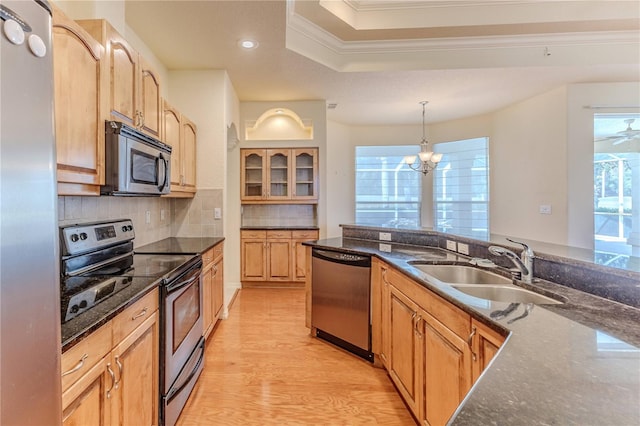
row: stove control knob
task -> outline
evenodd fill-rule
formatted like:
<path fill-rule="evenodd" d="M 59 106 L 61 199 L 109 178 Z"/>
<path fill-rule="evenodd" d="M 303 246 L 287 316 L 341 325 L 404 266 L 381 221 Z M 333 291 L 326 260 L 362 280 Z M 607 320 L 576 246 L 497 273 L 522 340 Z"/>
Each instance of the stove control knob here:
<path fill-rule="evenodd" d="M 79 238 L 78 234 L 73 234 L 70 236 L 70 240 L 73 242 L 77 242 L 79 239 Z"/>
<path fill-rule="evenodd" d="M 128 230 L 128 226 L 124 225 L 126 226 L 122 226 L 122 232 L 127 232 Z"/>
<path fill-rule="evenodd" d="M 79 305 L 79 308 L 86 308 L 88 304 L 86 300 L 82 300 Z"/>
<path fill-rule="evenodd" d="M 133 226 L 132 225 L 128 225 L 127 228 L 128 231 L 132 231 L 133 230 Z"/>
<path fill-rule="evenodd" d="M 88 236 L 87 235 L 86 233 L 82 232 L 81 234 L 80 232 L 79 238 L 82 240 L 86 240 Z"/>
<path fill-rule="evenodd" d="M 79 310 L 80 309 L 78 305 L 76 304 L 75 304 L 70 308 L 70 312 L 73 313 L 77 313 Z"/>

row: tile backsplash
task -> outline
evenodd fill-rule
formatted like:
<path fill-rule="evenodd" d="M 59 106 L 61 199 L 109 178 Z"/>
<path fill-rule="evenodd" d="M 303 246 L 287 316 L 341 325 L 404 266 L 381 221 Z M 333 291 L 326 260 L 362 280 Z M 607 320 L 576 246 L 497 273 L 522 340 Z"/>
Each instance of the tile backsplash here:
<path fill-rule="evenodd" d="M 105 196 L 95 197 L 73 196 L 58 196 L 58 222 L 60 226 L 98 221 L 122 219 L 132 219 L 136 235 L 133 246 L 137 247 L 169 237 L 180 237 L 223 236 L 222 219 L 214 219 L 214 208 L 222 208 L 223 190 L 213 190 L 199 190 L 194 199 L 176 199 L 156 197 L 123 197 Z M 147 224 L 147 211 L 150 217 Z"/>
<path fill-rule="evenodd" d="M 317 211 L 315 205 L 242 205 L 242 226 L 317 226 Z"/>

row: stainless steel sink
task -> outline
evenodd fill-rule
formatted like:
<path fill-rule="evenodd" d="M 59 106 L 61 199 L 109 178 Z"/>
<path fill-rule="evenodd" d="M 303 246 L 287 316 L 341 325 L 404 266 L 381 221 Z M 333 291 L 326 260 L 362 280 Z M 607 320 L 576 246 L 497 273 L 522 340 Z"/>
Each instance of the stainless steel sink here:
<path fill-rule="evenodd" d="M 512 284 L 512 279 L 484 270 L 472 267 L 459 265 L 433 265 L 412 263 L 413 266 L 440 281 L 449 284 L 471 284 L 475 285 L 484 284 L 489 284 L 508 285 Z"/>
<path fill-rule="evenodd" d="M 521 288 L 514 285 L 460 284 L 451 284 L 452 287 L 468 295 L 488 300 L 504 302 L 531 303 L 540 305 L 543 304 L 562 304 L 563 302 L 556 300 L 538 293 Z"/>

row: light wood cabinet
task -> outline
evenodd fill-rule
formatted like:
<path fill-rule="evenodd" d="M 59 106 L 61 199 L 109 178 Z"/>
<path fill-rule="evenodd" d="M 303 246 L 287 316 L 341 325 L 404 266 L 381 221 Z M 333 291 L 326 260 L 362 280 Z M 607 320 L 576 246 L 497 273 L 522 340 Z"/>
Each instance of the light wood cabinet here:
<path fill-rule="evenodd" d="M 166 100 L 163 101 L 162 124 L 162 137 L 163 141 L 172 146 L 171 163 L 171 193 L 167 196 L 172 197 L 193 197 L 196 191 L 196 141 L 197 129 L 194 123 L 172 106 Z"/>
<path fill-rule="evenodd" d="M 52 32 L 54 51 L 54 95 L 58 191 L 59 195 L 100 195 L 100 185 L 104 184 L 104 151 L 105 136 L 104 117 L 108 92 L 104 90 L 108 72 L 103 46 L 96 41 L 77 23 L 66 16 L 53 4 Z"/>
<path fill-rule="evenodd" d="M 203 298 L 203 318 L 204 322 L 203 326 L 205 339 L 209 336 L 221 315 L 224 301 L 224 294 L 223 251 L 224 243 L 220 243 L 203 253 L 203 270 L 202 274 Z"/>
<path fill-rule="evenodd" d="M 109 72 L 104 93 L 108 93 L 108 111 L 104 119 L 120 121 L 141 131 L 156 139 L 160 139 L 161 121 L 161 115 L 160 80 L 159 75 L 129 43 L 105 20 L 79 20 L 78 23 L 95 39 L 105 48 L 105 58 Z"/>
<path fill-rule="evenodd" d="M 158 423 L 159 358 L 158 293 L 157 288 L 133 304 L 113 319 L 62 355 L 62 404 L 64 425 L 117 425 L 128 424 L 153 425 Z"/>
<path fill-rule="evenodd" d="M 389 267 L 386 263 L 374 257 L 372 260 L 371 281 L 372 289 L 372 350 L 374 354 L 374 364 L 378 366 L 381 364 L 384 368 L 389 368 L 389 359 L 390 345 L 389 341 L 390 331 L 390 284 L 387 278 Z"/>
<path fill-rule="evenodd" d="M 505 337 L 501 334 L 473 318 L 471 323 L 473 336 L 472 351 L 473 349 L 472 358 L 473 363 L 472 368 L 472 373 L 473 382 L 477 381 L 482 373 L 497 353 L 505 340 Z"/>
<path fill-rule="evenodd" d="M 317 203 L 318 197 L 318 148 L 285 148 L 283 149 L 241 149 L 241 201 L 245 203 Z"/>
<path fill-rule="evenodd" d="M 388 298 L 388 316 L 383 319 L 382 334 L 388 336 L 388 341 L 382 344 L 382 350 L 386 351 L 387 367 L 390 375 L 411 411 L 423 424 L 432 426 L 445 424 L 471 388 L 472 380 L 472 346 L 471 319 L 469 315 L 395 270 L 391 269 L 380 272 L 381 286 L 383 294 Z"/>
<path fill-rule="evenodd" d="M 241 230 L 241 276 L 243 282 L 284 283 L 295 283 L 299 285 L 305 282 L 307 271 L 306 252 L 301 242 L 318 239 L 318 230 Z"/>

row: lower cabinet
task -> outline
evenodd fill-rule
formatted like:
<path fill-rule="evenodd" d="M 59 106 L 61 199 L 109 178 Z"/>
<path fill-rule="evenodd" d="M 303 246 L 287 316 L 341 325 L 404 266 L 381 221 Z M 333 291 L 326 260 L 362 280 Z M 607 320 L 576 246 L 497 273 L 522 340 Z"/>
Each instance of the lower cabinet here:
<path fill-rule="evenodd" d="M 149 293 L 106 324 L 62 355 L 62 404 L 64 425 L 156 425 L 158 421 L 159 340 L 158 311 L 158 293 L 157 289 Z"/>
<path fill-rule="evenodd" d="M 221 242 L 203 254 L 203 270 L 202 274 L 203 304 L 204 335 L 207 339 L 221 315 L 224 301 L 224 284 L 223 259 L 224 243 Z"/>
<path fill-rule="evenodd" d="M 445 425 L 504 341 L 504 336 L 473 318 L 467 313 L 380 261 L 374 261 L 372 273 L 372 287 L 375 298 L 372 305 L 372 343 L 383 366 L 387 368 L 390 376 L 412 413 L 421 424 L 432 426 Z"/>
<path fill-rule="evenodd" d="M 241 230 L 241 279 L 245 285 L 257 283 L 265 284 L 304 283 L 306 278 L 306 252 L 302 243 L 306 241 L 318 239 L 318 230 Z"/>

